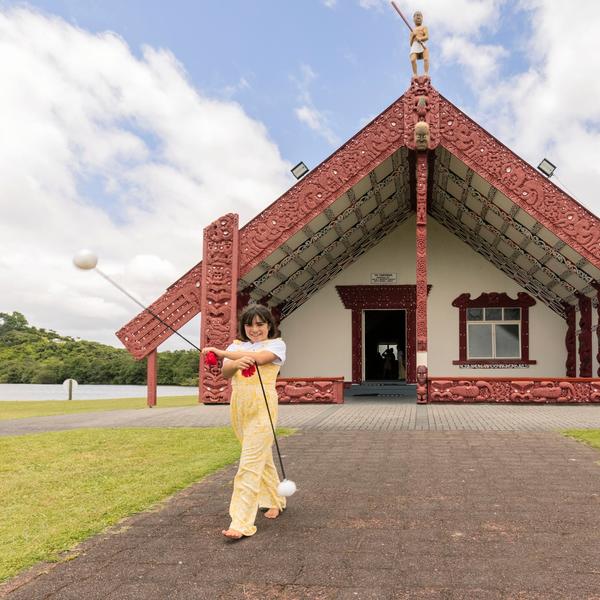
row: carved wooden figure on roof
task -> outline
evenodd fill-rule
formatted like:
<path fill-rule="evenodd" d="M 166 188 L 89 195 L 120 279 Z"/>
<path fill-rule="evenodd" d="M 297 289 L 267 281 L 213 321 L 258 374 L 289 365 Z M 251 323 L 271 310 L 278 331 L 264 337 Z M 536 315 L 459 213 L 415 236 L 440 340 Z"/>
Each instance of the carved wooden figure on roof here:
<path fill-rule="evenodd" d="M 425 44 L 429 39 L 427 27 L 423 25 L 423 16 L 420 11 L 416 11 L 413 16 L 415 27 L 411 30 L 409 38 L 410 50 L 410 58 L 413 74 L 413 78 L 417 76 L 417 60 L 423 60 L 424 70 L 424 75 L 429 77 L 429 51 Z"/>

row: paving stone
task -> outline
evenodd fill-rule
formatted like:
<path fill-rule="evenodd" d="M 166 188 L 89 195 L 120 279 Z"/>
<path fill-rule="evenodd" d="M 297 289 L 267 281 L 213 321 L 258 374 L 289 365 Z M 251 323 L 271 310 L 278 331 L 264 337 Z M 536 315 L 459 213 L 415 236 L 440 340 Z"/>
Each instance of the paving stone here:
<path fill-rule="evenodd" d="M 300 599 L 393 598 L 504 599 L 591 599 L 600 597 L 600 452 L 552 432 L 327 430 L 314 428 L 281 440 L 281 448 L 289 460 L 286 469 L 299 487 L 281 518 L 270 521 L 258 514 L 258 534 L 235 543 L 225 540 L 219 532 L 228 522 L 227 510 L 234 465 L 174 496 L 159 510 L 133 517 L 79 546 L 79 556 L 35 576 L 4 596 L 11 600 L 131 599 Z"/>

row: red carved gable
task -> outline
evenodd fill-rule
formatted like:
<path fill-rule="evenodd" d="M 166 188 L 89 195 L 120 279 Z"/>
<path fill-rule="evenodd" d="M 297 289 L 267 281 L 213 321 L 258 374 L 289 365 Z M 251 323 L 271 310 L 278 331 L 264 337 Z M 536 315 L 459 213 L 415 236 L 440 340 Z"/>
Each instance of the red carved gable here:
<path fill-rule="evenodd" d="M 414 125 L 419 121 L 427 121 L 430 131 L 429 149 L 443 146 L 520 208 L 596 267 L 600 269 L 600 221 L 592 214 L 511 151 L 437 92 L 426 78 L 421 77 L 412 81 L 409 90 L 369 124 L 240 230 L 239 235 L 239 274 L 242 278 L 351 188 L 402 147 L 414 149 Z M 178 329 L 200 312 L 200 285 L 202 266 L 200 262 L 167 290 L 150 308 L 172 327 Z M 137 358 L 147 356 L 171 335 L 171 331 L 148 314 L 142 312 L 116 333 L 127 349 Z"/>

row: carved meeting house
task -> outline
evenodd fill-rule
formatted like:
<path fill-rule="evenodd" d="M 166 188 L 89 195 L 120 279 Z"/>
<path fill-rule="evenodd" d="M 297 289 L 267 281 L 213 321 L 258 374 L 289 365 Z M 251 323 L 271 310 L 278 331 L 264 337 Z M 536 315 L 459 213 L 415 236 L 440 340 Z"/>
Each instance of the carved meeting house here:
<path fill-rule="evenodd" d="M 236 336 L 236 314 L 251 301 L 268 305 L 279 320 L 289 353 L 277 386 L 281 402 L 342 402 L 344 393 L 368 384 L 413 386 L 417 402 L 600 402 L 599 336 L 600 222 L 597 218 L 444 98 L 426 77 L 416 77 L 404 95 L 241 229 L 236 214 L 226 214 L 204 229 L 202 261 L 176 281 L 149 308 L 176 330 L 201 313 L 200 345 L 224 347 Z M 147 358 L 149 403 L 156 403 L 157 348 L 173 333 L 145 310 L 116 333 L 127 349 L 138 359 Z M 230 386 L 217 368 L 199 364 L 199 401 L 206 403 L 227 403 Z"/>

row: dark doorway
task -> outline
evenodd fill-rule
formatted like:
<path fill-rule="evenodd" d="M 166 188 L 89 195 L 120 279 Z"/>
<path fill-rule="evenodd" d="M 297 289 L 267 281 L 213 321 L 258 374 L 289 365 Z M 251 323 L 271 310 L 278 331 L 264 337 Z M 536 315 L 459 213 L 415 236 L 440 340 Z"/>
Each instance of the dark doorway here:
<path fill-rule="evenodd" d="M 406 318 L 404 310 L 364 310 L 364 320 L 365 381 L 404 381 L 406 377 Z"/>

